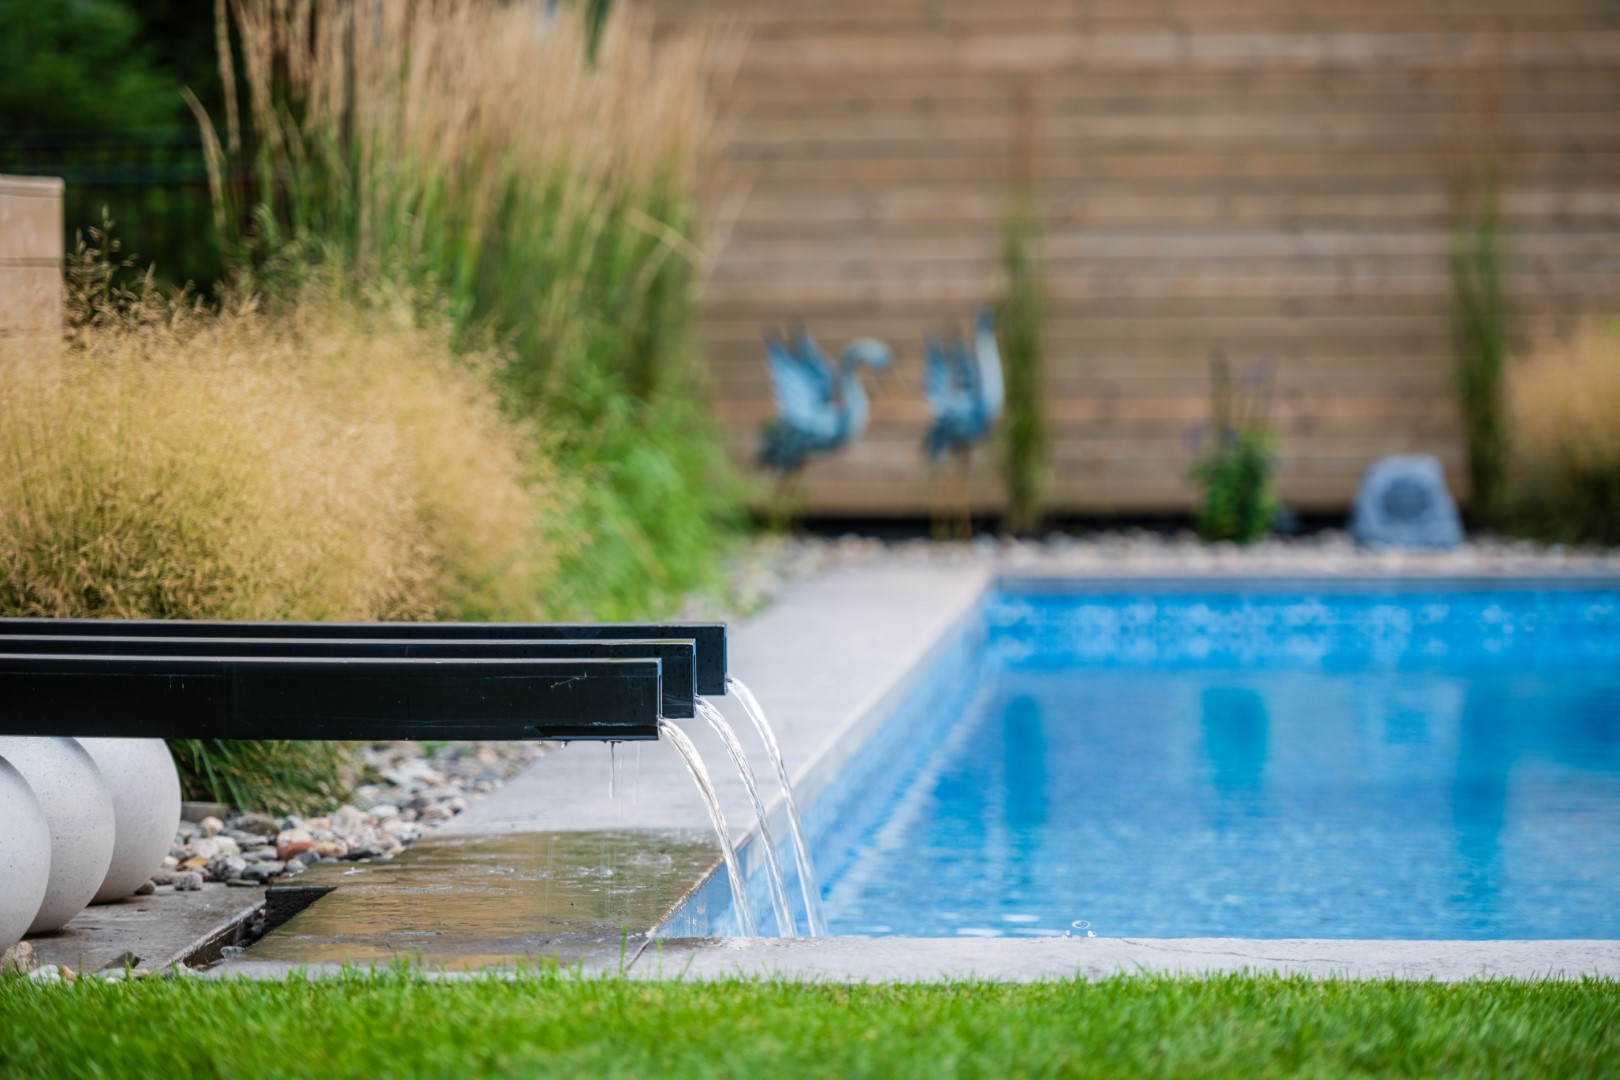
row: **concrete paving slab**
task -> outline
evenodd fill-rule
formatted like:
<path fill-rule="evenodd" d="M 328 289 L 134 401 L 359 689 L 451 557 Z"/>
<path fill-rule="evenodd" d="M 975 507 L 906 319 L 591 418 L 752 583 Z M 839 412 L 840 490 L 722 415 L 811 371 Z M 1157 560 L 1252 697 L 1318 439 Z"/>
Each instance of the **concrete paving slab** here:
<path fill-rule="evenodd" d="M 139 958 L 136 965 L 157 972 L 181 961 L 201 944 L 228 936 L 263 906 L 265 889 L 208 884 L 198 891 L 179 892 L 162 885 L 153 895 L 90 907 L 57 932 L 29 937 L 41 964 L 65 965 L 80 972 L 124 967 L 122 958 L 129 953 Z"/>
<path fill-rule="evenodd" d="M 1194 939 L 928 939 L 843 937 L 814 940 L 753 939 L 663 940 L 646 949 L 630 970 L 632 977 L 650 979 L 778 978 L 794 981 L 857 982 L 928 982 L 955 979 L 1025 982 L 1071 978 L 1097 979 L 1145 973 L 1192 975 L 1241 972 L 1303 975 L 1315 978 L 1399 979 L 1453 981 L 1478 978 L 1577 979 L 1588 976 L 1620 979 L 1620 941 L 1410 941 Z"/>

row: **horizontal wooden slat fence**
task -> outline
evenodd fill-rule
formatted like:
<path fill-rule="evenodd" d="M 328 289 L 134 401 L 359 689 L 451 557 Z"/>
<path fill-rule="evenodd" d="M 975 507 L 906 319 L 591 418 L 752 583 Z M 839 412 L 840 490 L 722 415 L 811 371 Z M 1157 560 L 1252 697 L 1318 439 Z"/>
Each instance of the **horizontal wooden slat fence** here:
<path fill-rule="evenodd" d="M 722 15 L 747 26 L 748 49 L 724 91 L 733 135 L 704 192 L 718 251 L 703 306 L 703 335 L 729 446 L 746 463 L 772 406 L 758 336 L 763 325 L 804 317 L 828 347 L 861 333 L 888 337 L 901 351 L 899 371 L 880 386 L 865 441 L 805 474 L 810 508 L 822 514 L 926 514 L 921 333 L 1001 295 L 1000 228 L 1017 185 L 1026 178 L 1038 200 L 1048 300 L 1046 400 L 1052 422 L 1053 509 L 1084 514 L 1172 511 L 1190 507 L 1188 434 L 1207 414 L 1210 358 L 1274 361 L 1284 498 L 1304 510 L 1342 510 L 1369 461 L 1392 452 L 1433 452 L 1464 489 L 1448 320 L 1448 253 L 1462 193 L 1497 179 L 1517 337 L 1562 332 L 1582 313 L 1620 308 L 1620 0 L 786 0 L 642 0 L 667 21 Z M 1001 505 L 993 453 L 977 454 L 972 501 L 985 511 Z"/>

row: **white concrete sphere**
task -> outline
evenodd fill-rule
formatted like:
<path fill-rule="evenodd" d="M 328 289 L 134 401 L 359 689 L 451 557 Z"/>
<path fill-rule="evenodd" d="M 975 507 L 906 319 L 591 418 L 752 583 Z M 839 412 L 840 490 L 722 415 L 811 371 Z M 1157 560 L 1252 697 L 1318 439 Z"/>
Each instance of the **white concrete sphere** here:
<path fill-rule="evenodd" d="M 83 738 L 77 740 L 93 759 L 109 789 L 114 809 L 115 839 L 109 870 L 91 903 L 104 903 L 126 898 L 151 877 L 173 845 L 180 816 L 181 789 L 178 774 L 167 745 L 161 739 Z"/>
<path fill-rule="evenodd" d="M 106 876 L 113 852 L 115 827 L 112 798 L 90 754 L 71 737 L 0 737 L 0 757 L 10 762 L 34 790 L 51 832 L 51 857 L 49 879 L 43 900 L 27 931 L 31 934 L 59 929 L 88 906 Z"/>
<path fill-rule="evenodd" d="M 31 787 L 19 771 L 0 757 L 0 953 L 21 940 L 44 900 L 51 867 L 51 835 L 44 811 Z"/>

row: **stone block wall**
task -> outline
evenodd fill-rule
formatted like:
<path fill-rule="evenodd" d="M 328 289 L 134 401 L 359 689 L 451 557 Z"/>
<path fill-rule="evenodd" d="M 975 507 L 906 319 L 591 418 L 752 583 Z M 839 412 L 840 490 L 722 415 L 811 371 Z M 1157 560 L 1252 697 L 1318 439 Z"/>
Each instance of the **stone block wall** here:
<path fill-rule="evenodd" d="M 62 198 L 64 184 L 59 178 L 0 176 L 0 344 L 11 345 L 19 341 L 55 342 L 62 324 L 64 233 Z"/>

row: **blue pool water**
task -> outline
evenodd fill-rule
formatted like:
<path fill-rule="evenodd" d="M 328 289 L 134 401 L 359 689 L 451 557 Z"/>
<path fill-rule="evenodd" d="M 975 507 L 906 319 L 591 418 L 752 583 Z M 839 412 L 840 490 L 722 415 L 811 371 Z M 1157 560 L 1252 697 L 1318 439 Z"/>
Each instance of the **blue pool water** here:
<path fill-rule="evenodd" d="M 1082 919 L 1101 937 L 1620 938 L 1620 592 L 1591 589 L 1431 589 L 1422 593 L 1312 592 L 1108 594 L 1031 591 L 994 593 L 851 768 L 820 797 L 810 813 L 833 933 L 938 936 L 1058 935 Z"/>

